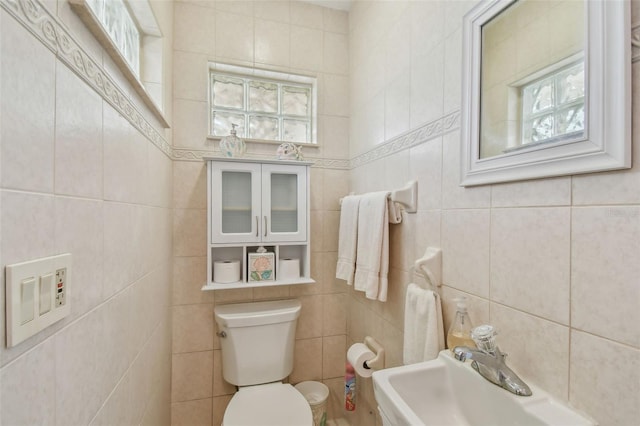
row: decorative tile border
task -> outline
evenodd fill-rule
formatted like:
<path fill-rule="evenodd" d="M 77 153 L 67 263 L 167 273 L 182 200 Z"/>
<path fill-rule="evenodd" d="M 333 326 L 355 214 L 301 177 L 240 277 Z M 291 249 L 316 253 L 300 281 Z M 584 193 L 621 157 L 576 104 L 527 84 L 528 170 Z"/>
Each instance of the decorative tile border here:
<path fill-rule="evenodd" d="M 312 158 L 308 160 L 314 161 L 313 167 L 328 169 L 349 170 L 350 166 L 350 161 L 345 159 L 332 159 L 328 158 L 320 159 L 314 159 Z"/>
<path fill-rule="evenodd" d="M 369 151 L 357 156 L 350 161 L 350 168 L 353 169 L 363 165 L 420 144 L 429 140 L 433 139 L 460 128 L 460 111 L 455 111 L 438 119 L 401 135 L 381 144 Z"/>
<path fill-rule="evenodd" d="M 418 145 L 458 129 L 460 125 L 460 111 L 456 111 L 430 122 L 381 144 L 369 151 L 357 156 L 351 160 L 341 159 L 305 157 L 305 160 L 314 162 L 312 167 L 330 169 L 349 170 Z M 190 161 L 202 161 L 203 157 L 214 156 L 221 156 L 218 150 L 198 150 L 173 148 L 173 160 Z M 274 159 L 271 154 L 254 154 L 248 154 L 246 158 L 261 159 Z"/>
<path fill-rule="evenodd" d="M 226 158 L 219 153 L 219 151 L 195 150 L 189 149 L 183 149 L 173 148 L 173 159 L 177 161 L 203 161 L 203 157 L 215 157 Z M 305 156 L 304 160 L 313 162 L 312 167 L 330 169 L 349 170 L 349 160 L 343 159 L 316 158 Z M 249 159 L 272 160 L 274 158 L 272 154 L 257 154 L 249 154 L 245 157 Z"/>
<path fill-rule="evenodd" d="M 93 60 L 80 44 L 67 30 L 64 24 L 37 0 L 0 0 L 0 6 L 16 19 L 20 24 L 37 38 L 74 72 L 88 84 L 155 145 L 168 156 L 172 158 L 172 147 L 164 138 L 137 109 L 123 91 L 109 75 L 103 67 Z"/>

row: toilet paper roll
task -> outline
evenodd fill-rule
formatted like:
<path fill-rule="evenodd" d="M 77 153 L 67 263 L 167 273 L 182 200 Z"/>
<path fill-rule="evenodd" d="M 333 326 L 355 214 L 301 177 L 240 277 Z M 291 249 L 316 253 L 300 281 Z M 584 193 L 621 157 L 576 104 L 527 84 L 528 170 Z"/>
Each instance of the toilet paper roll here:
<path fill-rule="evenodd" d="M 365 368 L 364 363 L 371 360 L 376 356 L 365 344 L 361 343 L 354 343 L 348 350 L 347 355 L 347 359 L 354 368 L 356 373 L 357 374 L 362 377 L 371 377 L 374 370 Z"/>
<path fill-rule="evenodd" d="M 295 279 L 300 278 L 300 260 L 296 258 L 284 258 L 280 259 L 278 267 L 278 279 L 282 280 Z"/>
<path fill-rule="evenodd" d="M 240 281 L 240 260 L 223 260 L 221 261 L 215 261 L 214 264 L 213 276 L 213 280 L 218 283 L 232 283 Z"/>

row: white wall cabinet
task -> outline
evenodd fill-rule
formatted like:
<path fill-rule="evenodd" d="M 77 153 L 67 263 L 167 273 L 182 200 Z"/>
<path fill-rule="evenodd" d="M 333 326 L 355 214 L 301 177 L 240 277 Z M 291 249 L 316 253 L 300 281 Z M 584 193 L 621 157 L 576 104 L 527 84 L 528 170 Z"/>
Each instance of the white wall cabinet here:
<path fill-rule="evenodd" d="M 208 163 L 208 280 L 202 290 L 313 283 L 310 276 L 309 207 L 309 174 L 310 163 L 240 159 L 204 158 Z M 275 268 L 274 279 L 269 281 L 251 281 L 248 269 L 248 255 L 257 251 L 262 246 L 275 257 Z M 241 268 L 240 280 L 233 283 L 216 282 L 213 263 L 226 260 L 239 261 Z M 300 279 L 283 279 L 278 271 L 279 259 L 300 259 Z"/>

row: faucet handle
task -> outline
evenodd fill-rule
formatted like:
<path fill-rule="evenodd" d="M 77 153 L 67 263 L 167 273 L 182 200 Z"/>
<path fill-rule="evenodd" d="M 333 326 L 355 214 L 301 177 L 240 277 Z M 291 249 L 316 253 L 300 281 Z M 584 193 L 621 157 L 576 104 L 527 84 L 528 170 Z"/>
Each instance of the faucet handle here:
<path fill-rule="evenodd" d="M 494 327 L 490 325 L 480 325 L 472 330 L 471 336 L 477 347 L 481 350 L 487 353 L 494 353 L 496 349 L 496 342 L 495 337 L 497 333 Z"/>
<path fill-rule="evenodd" d="M 467 348 L 461 346 L 457 346 L 453 348 L 453 352 L 455 359 L 456 359 L 463 362 L 467 359 L 468 352 Z"/>

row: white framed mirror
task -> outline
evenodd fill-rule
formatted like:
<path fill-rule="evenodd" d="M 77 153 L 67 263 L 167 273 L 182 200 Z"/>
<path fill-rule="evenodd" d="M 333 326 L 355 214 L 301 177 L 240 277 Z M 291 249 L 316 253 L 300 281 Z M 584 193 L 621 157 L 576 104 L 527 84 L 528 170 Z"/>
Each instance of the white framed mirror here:
<path fill-rule="evenodd" d="M 464 16 L 464 26 L 461 147 L 461 186 L 468 186 L 627 168 L 631 167 L 631 62 L 630 1 L 583 0 L 488 0 L 480 3 Z"/>

